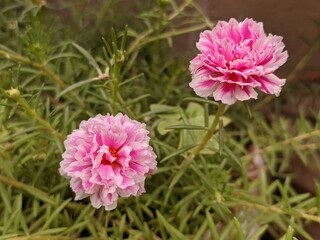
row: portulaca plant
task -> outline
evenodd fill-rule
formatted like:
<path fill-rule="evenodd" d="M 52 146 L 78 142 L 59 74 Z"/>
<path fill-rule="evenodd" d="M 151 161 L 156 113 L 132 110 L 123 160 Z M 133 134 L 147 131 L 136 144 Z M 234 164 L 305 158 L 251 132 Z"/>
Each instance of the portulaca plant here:
<path fill-rule="evenodd" d="M 157 1 L 137 7 L 139 19 L 128 15 L 120 1 L 102 1 L 70 4 L 66 1 L 53 3 L 42 1 L 5 1 L 2 13 L 0 56 L 0 72 L 2 80 L 0 84 L 0 182 L 1 202 L 0 239 L 205 239 L 219 240 L 240 239 L 314 239 L 314 232 L 305 229 L 309 224 L 320 224 L 319 209 L 320 189 L 315 182 L 313 192 L 298 192 L 292 181 L 295 173 L 287 175 L 295 155 L 308 167 L 319 155 L 319 112 L 312 120 L 302 115 L 298 121 L 276 111 L 285 100 L 297 97 L 284 89 L 291 82 L 275 71 L 289 59 L 282 37 L 266 33 L 262 23 L 249 18 L 232 18 L 228 21 L 211 21 L 195 1 Z M 188 42 L 186 36 L 201 36 L 198 42 Z M 182 36 L 183 53 L 178 50 L 180 43 Z M 265 108 L 272 112 L 271 117 L 265 115 Z"/>

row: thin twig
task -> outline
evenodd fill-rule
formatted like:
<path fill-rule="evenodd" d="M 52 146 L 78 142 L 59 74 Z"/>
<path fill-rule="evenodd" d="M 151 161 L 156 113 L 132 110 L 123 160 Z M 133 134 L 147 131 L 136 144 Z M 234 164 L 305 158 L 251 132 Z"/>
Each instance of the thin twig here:
<path fill-rule="evenodd" d="M 200 24 L 198 25 L 197 25 L 190 27 L 178 30 L 170 31 L 171 32 L 166 32 L 157 36 L 148 38 L 142 43 L 144 44 L 148 44 L 148 43 L 162 39 L 166 39 L 167 38 L 176 36 L 184 34 L 191 32 L 193 32 L 204 29 L 206 26 L 206 24 Z"/>
<path fill-rule="evenodd" d="M 314 131 L 302 134 L 296 136 L 279 142 L 274 143 L 270 145 L 260 149 L 258 149 L 253 152 L 241 157 L 241 160 L 246 160 L 251 158 L 255 155 L 257 154 L 269 152 L 277 148 L 281 147 L 281 148 L 285 145 L 289 145 L 289 144 L 307 139 L 312 137 L 319 136 L 320 136 L 320 129 L 316 130 L 314 130 Z"/>
<path fill-rule="evenodd" d="M 52 205 L 57 205 L 57 203 L 52 199 L 54 198 L 47 193 L 33 186 L 28 185 L 17 180 L 3 175 L 0 175 L 0 182 L 2 182 L 15 188 L 18 189 L 22 190 L 30 194 L 36 198 Z M 71 202 L 66 205 L 66 208 L 73 209 L 82 209 L 86 206 L 85 205 L 73 202 Z"/>
<path fill-rule="evenodd" d="M 287 80 L 292 81 L 290 80 L 295 80 L 301 72 L 306 66 L 314 55 L 320 50 L 320 36 L 317 40 L 309 50 L 303 58 L 301 58 L 301 59 L 295 67 L 293 71 L 288 75 Z"/>
<path fill-rule="evenodd" d="M 198 11 L 203 18 L 206 25 L 208 27 L 211 29 L 214 27 L 214 24 L 204 12 L 203 10 L 197 3 L 193 2 L 192 1 L 192 6 Z"/>
<path fill-rule="evenodd" d="M 34 118 L 46 129 L 53 135 L 57 137 L 61 140 L 65 140 L 66 137 L 55 129 L 46 121 L 42 118 L 33 110 L 32 110 L 24 99 L 20 97 L 20 94 L 18 90 L 14 89 L 13 89 L 5 92 L 7 97 L 11 98 L 12 99 L 20 105 L 25 111 L 30 118 Z"/>
<path fill-rule="evenodd" d="M 10 240 L 45 240 L 72 240 L 76 239 L 75 237 L 71 236 L 63 236 L 47 235 L 39 235 L 37 236 L 23 236 L 10 238 Z"/>
<path fill-rule="evenodd" d="M 12 178 L 7 177 L 2 175 L 0 175 L 0 181 L 15 188 L 23 190 L 34 196 L 34 197 L 39 199 L 47 203 L 54 205 L 56 204 L 52 198 L 45 192 L 33 186 L 30 186 L 21 182 L 18 181 Z"/>
<path fill-rule="evenodd" d="M 287 215 L 292 215 L 285 211 L 285 210 L 273 205 L 264 205 L 256 203 L 248 202 L 249 201 L 239 200 L 238 197 L 232 205 L 234 206 L 243 207 L 247 207 L 252 208 L 263 211 L 264 212 L 274 212 L 278 214 Z M 320 217 L 318 216 L 312 215 L 300 209 L 296 209 L 298 215 L 299 215 L 306 220 L 307 220 L 319 223 L 320 225 Z"/>
<path fill-rule="evenodd" d="M 28 65 L 39 70 L 49 77 L 56 84 L 62 89 L 67 89 L 68 85 L 64 83 L 64 81 L 57 75 L 43 64 L 34 62 L 28 58 L 22 56 L 17 54 L 11 53 L 7 51 L 3 50 L 0 50 L 0 56 L 2 56 L 6 58 L 7 59 L 20 64 Z M 74 92 L 70 92 L 72 99 L 76 100 L 78 104 L 80 104 L 84 108 L 84 104 L 82 100 Z"/>
<path fill-rule="evenodd" d="M 31 60 L 30 59 L 17 54 L 15 54 L 2 50 L 0 50 L 0 56 L 2 56 L 9 60 L 14 61 L 14 62 L 26 65 L 29 65 L 43 72 L 49 77 L 60 87 L 64 89 L 65 88 L 67 88 L 67 85 L 55 74 L 44 65 L 39 63 L 36 63 Z"/>
<path fill-rule="evenodd" d="M 148 36 L 154 32 L 160 27 L 162 23 L 160 25 L 160 23 L 155 26 L 155 27 L 148 29 L 144 32 L 139 35 L 132 43 L 129 47 L 127 53 L 128 51 L 128 54 L 132 53 L 135 50 L 141 46 L 144 45 L 145 42 L 147 37 Z M 192 3 L 192 0 L 187 0 L 175 11 L 168 16 L 168 23 L 178 16 L 178 15 L 184 11 L 184 9 Z M 148 42 L 150 42 L 149 39 Z"/>

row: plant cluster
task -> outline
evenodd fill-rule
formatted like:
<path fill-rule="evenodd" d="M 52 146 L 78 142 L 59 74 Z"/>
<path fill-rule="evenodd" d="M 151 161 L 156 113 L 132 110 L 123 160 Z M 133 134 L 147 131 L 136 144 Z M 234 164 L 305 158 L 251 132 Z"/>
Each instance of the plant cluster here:
<path fill-rule="evenodd" d="M 188 70 L 189 62 L 196 54 L 195 44 L 179 52 L 179 40 L 185 41 L 190 34 L 215 27 L 215 23 L 210 21 L 196 1 L 131 1 L 119 0 L 84 1 L 2 0 L 0 12 L 0 127 L 0 239 L 148 239 L 222 239 L 276 239 L 291 240 L 298 236 L 305 239 L 313 239 L 304 227 L 310 223 L 320 224 L 320 187 L 316 183 L 314 194 L 296 191 L 292 183 L 293 174 L 288 172 L 292 157 L 296 155 L 307 167 L 310 162 L 319 158 L 320 115 L 315 109 L 312 118 L 306 117 L 302 109 L 299 119 L 290 119 L 279 111 L 284 100 L 270 96 L 261 96 L 259 100 L 236 104 L 226 108 L 209 98 L 197 97 L 189 86 L 191 76 Z M 157 157 L 157 171 L 145 180 L 146 193 L 138 197 L 119 198 L 117 208 L 111 211 L 93 208 L 88 198 L 76 202 L 68 181 L 60 175 L 58 169 L 65 149 L 64 142 L 68 135 L 83 121 L 102 113 L 115 115 L 120 112 L 136 121 L 145 123 L 149 132 L 150 143 Z M 209 137 L 202 148 L 194 151 L 207 133 Z M 294 98 L 289 92 L 284 92 L 287 99 Z M 215 128 L 209 128 L 213 121 Z"/>

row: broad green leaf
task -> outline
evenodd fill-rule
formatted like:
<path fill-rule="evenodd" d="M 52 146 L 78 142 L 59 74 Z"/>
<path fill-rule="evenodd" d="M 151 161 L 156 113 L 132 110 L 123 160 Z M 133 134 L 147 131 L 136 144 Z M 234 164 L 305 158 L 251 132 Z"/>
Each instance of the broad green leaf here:
<path fill-rule="evenodd" d="M 175 113 L 177 114 L 173 116 L 175 116 L 180 117 L 179 113 L 180 109 L 179 107 L 169 106 L 170 105 L 156 104 L 152 104 L 151 103 L 150 108 L 152 112 L 160 114 L 160 115 L 158 115 L 159 117 L 164 116 L 160 113 Z M 165 119 L 167 116 L 168 115 L 164 115 Z"/>
<path fill-rule="evenodd" d="M 170 129 L 170 126 L 176 125 L 180 123 L 180 120 L 178 120 L 174 118 L 169 118 L 166 120 L 160 120 L 157 126 L 157 131 L 162 135 L 168 134 L 167 133 L 172 131 L 174 129 Z"/>

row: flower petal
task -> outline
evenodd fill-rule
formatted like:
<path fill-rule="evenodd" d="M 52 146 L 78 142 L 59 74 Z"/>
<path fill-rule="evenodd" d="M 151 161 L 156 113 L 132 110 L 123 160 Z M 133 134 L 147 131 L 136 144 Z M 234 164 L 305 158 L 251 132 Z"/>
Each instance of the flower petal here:
<path fill-rule="evenodd" d="M 192 75 L 192 80 L 189 86 L 194 90 L 196 94 L 202 97 L 213 96 L 215 100 L 220 101 L 226 104 L 232 104 L 237 101 L 243 101 L 258 97 L 255 89 L 259 89 L 268 94 L 274 94 L 278 96 L 285 81 L 275 76 L 273 72 L 286 62 L 288 57 L 287 51 L 284 51 L 284 45 L 282 41 L 282 37 L 271 35 L 266 35 L 263 29 L 263 24 L 250 19 L 246 19 L 240 22 L 232 18 L 229 22 L 219 21 L 215 27 L 211 31 L 207 30 L 200 34 L 199 42 L 196 45 L 200 52 L 190 63 L 190 71 Z"/>
<path fill-rule="evenodd" d="M 65 142 L 65 151 L 62 155 L 63 159 L 60 163 L 59 173 L 70 180 L 70 185 L 75 194 L 75 199 L 79 200 L 89 196 L 93 207 L 98 208 L 103 207 L 107 210 L 113 210 L 117 205 L 118 195 L 127 197 L 132 195 L 136 196 L 141 194 L 144 190 L 144 182 L 148 174 L 153 173 L 156 169 L 156 156 L 152 148 L 149 143 L 148 131 L 145 124 L 135 121 L 120 113 L 115 116 L 108 115 L 104 116 L 99 114 L 97 116 L 81 122 L 79 129 L 74 130 L 67 138 Z"/>

